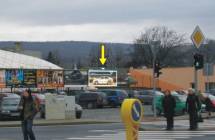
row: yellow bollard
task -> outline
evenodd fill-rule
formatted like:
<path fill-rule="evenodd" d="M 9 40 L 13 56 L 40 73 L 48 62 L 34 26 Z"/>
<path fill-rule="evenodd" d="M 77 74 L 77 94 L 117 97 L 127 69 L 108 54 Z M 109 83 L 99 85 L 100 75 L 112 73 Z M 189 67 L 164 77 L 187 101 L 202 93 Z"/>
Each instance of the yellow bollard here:
<path fill-rule="evenodd" d="M 141 102 L 137 99 L 125 99 L 122 105 L 121 110 L 121 117 L 125 125 L 126 133 L 126 140 L 138 140 L 138 136 L 139 128 L 143 115 L 143 108 Z"/>

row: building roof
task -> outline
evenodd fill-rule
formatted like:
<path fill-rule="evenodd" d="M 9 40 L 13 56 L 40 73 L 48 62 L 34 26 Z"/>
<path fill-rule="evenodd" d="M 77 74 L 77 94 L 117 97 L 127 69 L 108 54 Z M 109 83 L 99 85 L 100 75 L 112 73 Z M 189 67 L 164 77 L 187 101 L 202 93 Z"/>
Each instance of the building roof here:
<path fill-rule="evenodd" d="M 56 65 L 42 59 L 37 58 L 35 57 L 22 54 L 20 54 L 12 52 L 1 50 L 0 51 L 0 69 L 33 69 L 47 69 L 56 70 L 60 70 L 64 69 Z"/>

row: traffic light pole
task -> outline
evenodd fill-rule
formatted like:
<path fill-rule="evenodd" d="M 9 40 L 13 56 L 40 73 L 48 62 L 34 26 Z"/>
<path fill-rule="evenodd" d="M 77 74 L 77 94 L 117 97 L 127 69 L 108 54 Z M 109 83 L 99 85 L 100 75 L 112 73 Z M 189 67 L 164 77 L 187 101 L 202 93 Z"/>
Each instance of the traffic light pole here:
<path fill-rule="evenodd" d="M 155 119 L 157 117 L 156 110 L 156 84 L 155 73 L 154 68 L 155 70 L 155 57 L 153 60 L 153 76 L 152 74 L 153 80 L 153 95 L 154 93 L 153 100 L 153 112 Z"/>
<path fill-rule="evenodd" d="M 195 90 L 195 94 L 199 93 L 198 92 L 198 71 L 194 66 L 194 80 Z"/>

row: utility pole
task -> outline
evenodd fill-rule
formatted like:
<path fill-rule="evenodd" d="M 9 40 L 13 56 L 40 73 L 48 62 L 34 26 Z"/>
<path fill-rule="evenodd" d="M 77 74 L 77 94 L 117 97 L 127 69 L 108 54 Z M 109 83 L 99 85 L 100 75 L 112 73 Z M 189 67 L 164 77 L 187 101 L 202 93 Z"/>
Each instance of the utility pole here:
<path fill-rule="evenodd" d="M 152 74 L 153 78 L 153 95 L 154 93 L 153 102 L 153 109 L 154 117 L 157 117 L 156 108 L 156 83 L 155 72 L 154 68 L 155 70 L 155 62 L 156 56 L 154 56 L 153 59 L 153 76 Z"/>

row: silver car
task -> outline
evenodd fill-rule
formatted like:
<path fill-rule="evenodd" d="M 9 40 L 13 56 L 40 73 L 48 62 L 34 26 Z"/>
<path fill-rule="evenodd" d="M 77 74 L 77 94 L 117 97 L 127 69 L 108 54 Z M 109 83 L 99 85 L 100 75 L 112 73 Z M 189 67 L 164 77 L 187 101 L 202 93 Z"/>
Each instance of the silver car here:
<path fill-rule="evenodd" d="M 0 116 L 1 120 L 3 118 L 14 118 L 19 119 L 20 117 L 20 113 L 19 106 L 21 98 L 19 96 L 16 96 L 12 97 L 4 97 L 2 101 L 0 107 L 1 105 L 0 110 Z"/>

